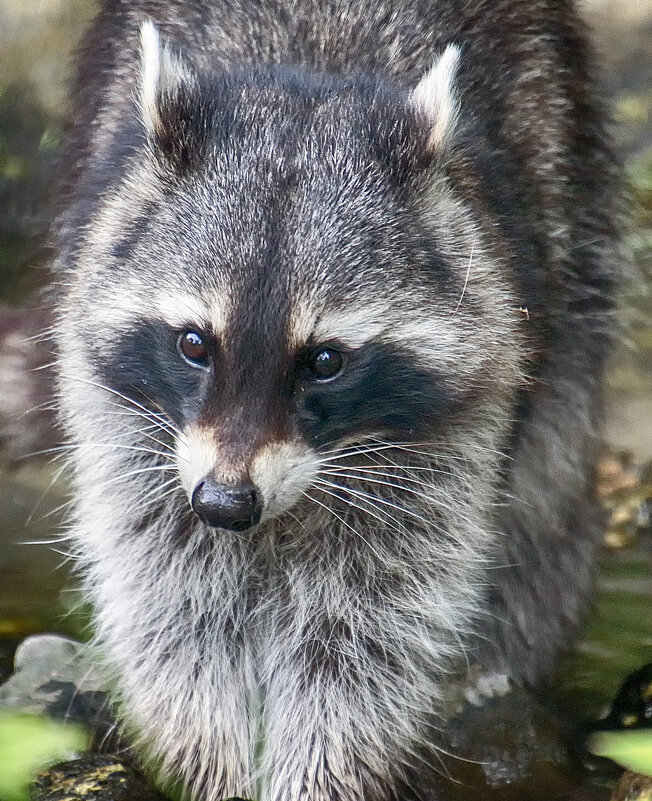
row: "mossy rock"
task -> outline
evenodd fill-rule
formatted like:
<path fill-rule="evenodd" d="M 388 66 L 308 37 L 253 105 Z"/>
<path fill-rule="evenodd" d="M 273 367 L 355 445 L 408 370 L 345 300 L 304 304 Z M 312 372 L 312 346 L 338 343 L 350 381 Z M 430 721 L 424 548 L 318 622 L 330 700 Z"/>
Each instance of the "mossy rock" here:
<path fill-rule="evenodd" d="M 38 775 L 30 791 L 31 801 L 163 801 L 163 797 L 150 787 L 141 775 L 115 757 L 109 756 L 87 755 L 81 758 L 54 766 Z"/>

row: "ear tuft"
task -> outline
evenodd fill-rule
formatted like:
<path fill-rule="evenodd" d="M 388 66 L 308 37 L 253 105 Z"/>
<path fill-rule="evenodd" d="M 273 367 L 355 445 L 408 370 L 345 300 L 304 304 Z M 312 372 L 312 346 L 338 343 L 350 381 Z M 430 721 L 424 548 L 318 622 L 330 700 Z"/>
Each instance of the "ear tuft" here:
<path fill-rule="evenodd" d="M 191 67 L 165 44 L 161 40 L 158 30 L 152 21 L 142 22 L 140 29 L 141 57 L 141 70 L 140 103 L 143 122 L 149 136 L 161 136 L 164 128 L 162 112 L 162 105 L 166 98 L 172 97 L 182 85 L 192 85 L 195 80 Z"/>
<path fill-rule="evenodd" d="M 454 130 L 459 106 L 454 87 L 454 81 L 460 57 L 460 48 L 456 45 L 450 44 L 410 94 L 411 105 L 431 123 L 431 131 L 428 140 L 428 148 L 432 151 L 445 147 Z"/>

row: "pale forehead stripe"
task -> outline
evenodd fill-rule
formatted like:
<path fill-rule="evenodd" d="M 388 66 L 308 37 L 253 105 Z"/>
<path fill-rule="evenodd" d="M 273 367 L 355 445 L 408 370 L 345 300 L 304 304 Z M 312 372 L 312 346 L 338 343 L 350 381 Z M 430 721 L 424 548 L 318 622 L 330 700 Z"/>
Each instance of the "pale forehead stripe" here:
<path fill-rule="evenodd" d="M 371 305 L 358 305 L 357 307 L 323 312 L 317 315 L 304 308 L 298 308 L 292 317 L 290 331 L 293 344 L 298 345 L 304 344 L 310 339 L 315 344 L 336 340 L 348 347 L 354 349 L 361 347 L 367 342 L 379 336 L 391 326 L 391 320 L 388 316 L 388 307 L 382 303 Z"/>
<path fill-rule="evenodd" d="M 209 328 L 216 334 L 222 334 L 226 328 L 227 308 L 223 298 L 212 298 L 207 302 L 196 295 L 181 291 L 173 293 L 159 292 L 155 299 L 155 308 L 162 319 L 171 326 L 179 328 L 192 324 L 202 328 Z"/>

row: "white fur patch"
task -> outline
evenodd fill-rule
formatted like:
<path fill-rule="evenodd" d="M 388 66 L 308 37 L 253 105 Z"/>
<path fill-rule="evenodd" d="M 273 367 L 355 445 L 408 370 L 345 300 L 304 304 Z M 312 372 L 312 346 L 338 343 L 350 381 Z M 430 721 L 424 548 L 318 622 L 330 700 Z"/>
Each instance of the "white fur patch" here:
<path fill-rule="evenodd" d="M 141 92 L 140 97 L 143 120 L 148 133 L 152 133 L 161 127 L 161 122 L 157 102 L 157 94 L 159 83 L 161 46 L 158 31 L 154 24 L 150 21 L 146 21 L 141 26 L 140 32 L 141 36 Z"/>
<path fill-rule="evenodd" d="M 146 131 L 151 135 L 162 130 L 162 121 L 159 108 L 159 99 L 162 94 L 172 94 L 182 83 L 191 83 L 194 79 L 188 66 L 162 43 L 157 29 L 153 22 L 147 21 L 142 23 L 140 30 L 141 54 L 141 77 L 140 98 L 141 112 Z"/>
<path fill-rule="evenodd" d="M 172 293 L 161 291 L 154 297 L 154 305 L 159 316 L 174 329 L 194 324 L 203 329 L 210 328 L 217 334 L 221 333 L 224 329 L 226 320 L 226 313 L 224 308 L 216 301 L 209 304 L 196 295 L 180 291 Z"/>
<path fill-rule="evenodd" d="M 352 349 L 358 348 L 382 334 L 390 324 L 388 318 L 388 307 L 384 304 L 370 304 L 357 306 L 353 304 L 351 308 L 327 312 L 320 316 L 316 322 L 311 333 L 315 343 L 325 342 L 336 339 Z"/>
<path fill-rule="evenodd" d="M 309 303 L 303 302 L 296 302 L 292 310 L 289 322 L 289 334 L 290 346 L 297 348 L 304 346 L 309 340 L 311 336 L 317 315 Z"/>
<path fill-rule="evenodd" d="M 214 471 L 218 459 L 217 446 L 215 439 L 214 432 L 207 428 L 194 425 L 187 427 L 177 441 L 176 447 L 177 466 L 182 485 L 190 498 L 199 481 L 210 472 Z"/>
<path fill-rule="evenodd" d="M 432 150 L 442 147 L 447 141 L 454 128 L 458 110 L 458 103 L 454 89 L 454 83 L 455 75 L 460 56 L 460 48 L 450 43 L 431 68 L 423 77 L 411 94 L 411 104 L 430 121 L 432 126 L 428 144 Z"/>
<path fill-rule="evenodd" d="M 116 284 L 111 290 L 110 294 L 104 294 L 96 300 L 96 308 L 103 323 L 103 331 L 108 332 L 107 336 L 110 340 L 116 332 L 122 331 L 126 332 L 132 329 L 136 320 L 149 317 L 151 312 L 147 299 L 134 291 L 130 286 Z"/>
<path fill-rule="evenodd" d="M 318 469 L 318 460 L 316 454 L 303 445 L 289 441 L 271 442 L 260 449 L 253 459 L 250 470 L 251 479 L 262 494 L 264 502 L 264 520 L 276 516 L 288 510 L 300 499 L 302 491 L 308 488 Z"/>

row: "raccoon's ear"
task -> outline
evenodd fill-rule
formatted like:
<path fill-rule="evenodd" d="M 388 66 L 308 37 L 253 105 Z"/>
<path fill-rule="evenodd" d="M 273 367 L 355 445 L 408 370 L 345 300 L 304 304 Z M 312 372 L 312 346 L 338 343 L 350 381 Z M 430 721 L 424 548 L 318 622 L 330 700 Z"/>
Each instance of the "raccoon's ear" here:
<path fill-rule="evenodd" d="M 140 106 L 143 123 L 149 138 L 162 139 L 168 131 L 167 106 L 175 97 L 183 87 L 190 88 L 196 84 L 196 78 L 192 67 L 179 55 L 162 42 L 157 28 L 151 20 L 141 23 L 140 32 L 141 58 L 140 91 Z"/>
<path fill-rule="evenodd" d="M 417 112 L 426 117 L 431 126 L 428 142 L 428 149 L 433 152 L 445 146 L 449 140 L 455 128 L 459 105 L 455 91 L 454 82 L 460 55 L 460 48 L 456 45 L 450 44 L 410 94 L 410 103 Z"/>

